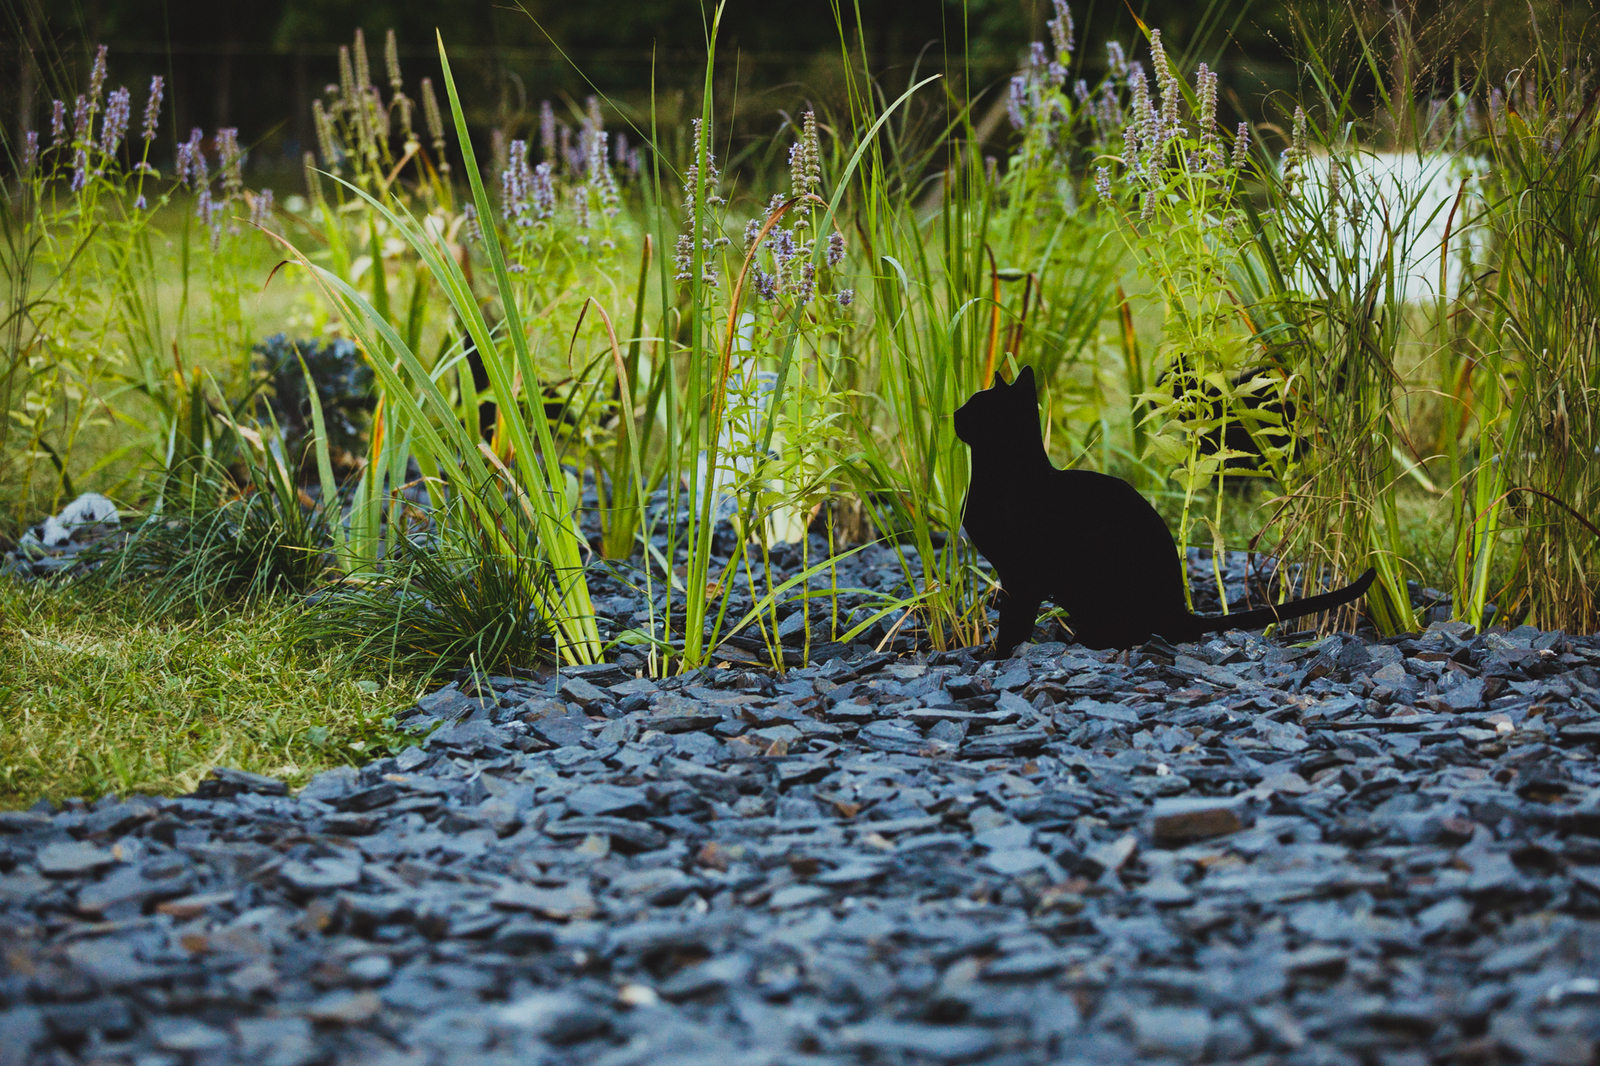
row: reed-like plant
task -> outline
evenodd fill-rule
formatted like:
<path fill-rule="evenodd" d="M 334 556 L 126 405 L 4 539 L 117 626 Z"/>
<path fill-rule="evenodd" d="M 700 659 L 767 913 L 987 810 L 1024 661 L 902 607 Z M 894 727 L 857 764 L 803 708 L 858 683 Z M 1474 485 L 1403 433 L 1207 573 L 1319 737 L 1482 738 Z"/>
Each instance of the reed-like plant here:
<path fill-rule="evenodd" d="M 1515 522 L 1521 526 L 1521 553 L 1503 610 L 1511 619 L 1525 617 L 1540 627 L 1585 634 L 1600 629 L 1600 536 L 1595 533 L 1595 501 L 1600 498 L 1600 466 L 1595 459 L 1600 430 L 1600 258 L 1594 235 L 1600 231 L 1600 111 L 1592 84 L 1548 55 L 1522 69 L 1504 94 L 1491 97 L 1490 139 L 1504 201 L 1494 220 L 1501 247 L 1503 338 L 1511 357 L 1506 373 L 1510 409 L 1502 431 L 1489 438 L 1493 452 L 1479 461 L 1494 470 L 1479 513 L 1490 513 L 1514 492 Z"/>

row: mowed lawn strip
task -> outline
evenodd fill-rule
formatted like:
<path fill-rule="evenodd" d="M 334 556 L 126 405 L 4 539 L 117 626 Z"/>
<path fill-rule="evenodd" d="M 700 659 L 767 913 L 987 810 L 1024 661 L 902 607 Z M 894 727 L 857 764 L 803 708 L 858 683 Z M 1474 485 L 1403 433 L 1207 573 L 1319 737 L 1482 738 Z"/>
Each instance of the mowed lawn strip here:
<path fill-rule="evenodd" d="M 108 792 L 177 794 L 193 790 L 215 765 L 279 776 L 294 785 L 333 765 L 358 762 L 409 742 L 384 725 L 387 718 L 414 702 L 422 687 L 416 675 L 376 675 L 334 650 L 296 650 L 285 641 L 289 608 L 283 603 L 184 617 L 153 617 L 137 595 L 4 579 L 0 581 L 0 808 L 25 808 L 40 799 L 97 798 Z"/>

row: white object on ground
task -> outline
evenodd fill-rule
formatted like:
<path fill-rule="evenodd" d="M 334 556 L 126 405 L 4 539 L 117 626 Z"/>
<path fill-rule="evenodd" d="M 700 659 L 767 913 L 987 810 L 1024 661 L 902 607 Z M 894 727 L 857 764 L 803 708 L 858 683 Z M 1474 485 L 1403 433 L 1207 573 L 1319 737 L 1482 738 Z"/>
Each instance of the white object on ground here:
<path fill-rule="evenodd" d="M 67 543 L 80 528 L 120 521 L 120 515 L 116 506 L 109 498 L 97 493 L 89 492 L 81 495 L 56 515 L 45 519 L 40 538 L 46 548 L 55 548 Z"/>

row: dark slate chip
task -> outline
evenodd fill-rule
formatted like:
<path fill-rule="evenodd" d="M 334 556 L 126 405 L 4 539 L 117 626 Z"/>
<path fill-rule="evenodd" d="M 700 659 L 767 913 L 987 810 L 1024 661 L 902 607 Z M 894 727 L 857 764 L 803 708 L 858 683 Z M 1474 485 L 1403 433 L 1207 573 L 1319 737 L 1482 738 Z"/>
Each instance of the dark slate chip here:
<path fill-rule="evenodd" d="M 643 728 L 667 734 L 694 732 L 711 729 L 723 722 L 723 717 L 720 713 L 694 710 L 675 710 L 667 713 L 645 715 L 640 724 Z"/>
<path fill-rule="evenodd" d="M 281 780 L 249 772 L 223 767 L 216 767 L 211 770 L 209 779 L 201 783 L 195 795 L 206 798 L 234 796 L 247 793 L 266 795 L 287 795 L 287 785 Z"/>
<path fill-rule="evenodd" d="M 652 850 L 663 847 L 666 842 L 666 835 L 649 824 L 613 817 L 576 817 L 550 823 L 545 828 L 546 834 L 560 838 L 601 834 L 611 837 L 614 842 L 621 842 L 638 850 Z"/>
<path fill-rule="evenodd" d="M 557 747 L 571 747 L 581 745 L 590 738 L 589 719 L 582 715 L 562 715 L 542 718 L 528 725 L 530 732 L 546 742 Z"/>
<path fill-rule="evenodd" d="M 993 1049 L 996 1043 L 995 1036 L 987 1030 L 972 1026 L 952 1025 L 948 1026 L 894 1021 L 885 1019 L 844 1028 L 839 1036 L 846 1046 L 872 1049 L 883 1053 L 914 1056 L 937 1062 L 966 1062 L 976 1060 Z"/>
<path fill-rule="evenodd" d="M 394 783 L 384 782 L 346 795 L 338 802 L 338 806 L 347 811 L 362 812 L 374 810 L 394 802 L 400 796 L 400 790 Z"/>
<path fill-rule="evenodd" d="M 881 721 L 873 722 L 860 730 L 857 739 L 873 750 L 907 754 L 917 754 L 927 746 L 926 740 L 910 721 L 906 720 L 902 723 Z"/>
<path fill-rule="evenodd" d="M 558 674 L 564 682 L 568 679 L 580 680 L 590 685 L 602 688 L 623 684 L 634 680 L 632 672 L 612 662 L 586 665 L 563 665 Z"/>
<path fill-rule="evenodd" d="M 565 802 L 569 810 L 581 815 L 599 815 L 642 814 L 651 807 L 645 790 L 635 787 L 631 788 L 605 784 L 583 785 L 565 797 Z"/>
<path fill-rule="evenodd" d="M 1023 730 L 1010 733 L 988 733 L 975 737 L 969 737 L 963 741 L 959 750 L 960 757 L 964 759 L 1009 758 L 1037 754 L 1052 737 L 1042 730 Z"/>
<path fill-rule="evenodd" d="M 590 681 L 580 677 L 568 677 L 563 680 L 558 691 L 560 697 L 577 704 L 587 710 L 597 709 L 601 704 L 611 702 L 609 694 Z"/>
<path fill-rule="evenodd" d="M 0 833 L 17 834 L 38 832 L 49 828 L 53 823 L 49 814 L 26 811 L 0 811 Z"/>

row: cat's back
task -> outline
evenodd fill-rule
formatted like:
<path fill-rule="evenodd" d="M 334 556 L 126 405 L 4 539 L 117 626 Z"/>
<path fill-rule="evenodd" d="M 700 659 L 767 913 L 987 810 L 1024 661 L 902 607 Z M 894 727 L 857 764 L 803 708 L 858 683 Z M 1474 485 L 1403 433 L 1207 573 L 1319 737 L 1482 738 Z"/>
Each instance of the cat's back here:
<path fill-rule="evenodd" d="M 1072 469 L 1066 470 L 1054 469 L 1051 473 L 1052 490 L 1082 502 L 1122 512 L 1147 511 L 1155 513 L 1148 501 L 1127 481 L 1121 478 L 1094 471 Z"/>
<path fill-rule="evenodd" d="M 1166 524 L 1151 504 L 1127 480 L 1097 472 L 1080 470 L 1057 470 L 1052 472 L 1048 494 L 1054 508 L 1059 509 L 1061 521 L 1079 532 L 1081 539 L 1093 543 L 1111 559 L 1135 561 L 1145 553 L 1160 553 L 1153 556 L 1165 562 L 1165 556 L 1175 554 L 1174 543 Z"/>

